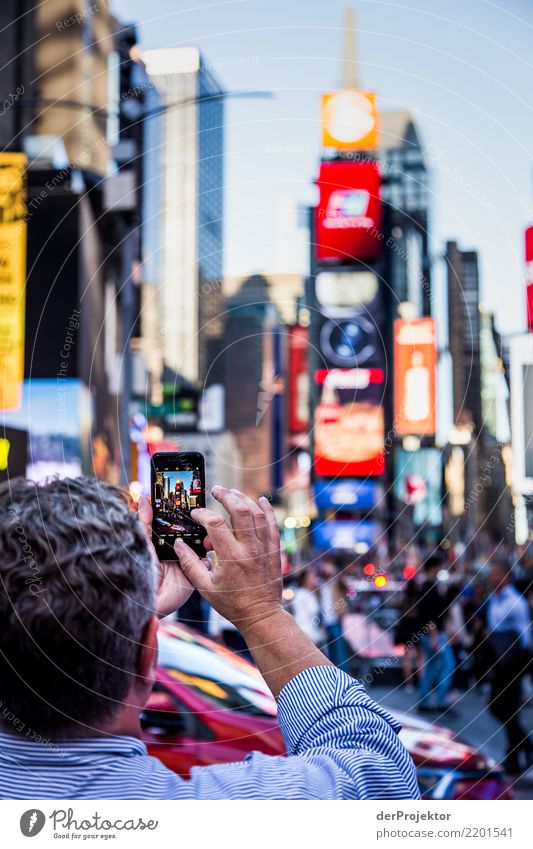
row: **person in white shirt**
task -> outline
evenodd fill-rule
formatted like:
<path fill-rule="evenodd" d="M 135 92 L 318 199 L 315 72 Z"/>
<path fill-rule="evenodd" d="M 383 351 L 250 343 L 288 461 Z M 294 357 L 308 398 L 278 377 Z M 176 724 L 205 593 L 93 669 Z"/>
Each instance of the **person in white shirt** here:
<path fill-rule="evenodd" d="M 316 572 L 309 567 L 298 575 L 298 585 L 294 592 L 294 597 L 292 601 L 292 612 L 296 621 L 305 634 L 317 645 L 324 643 L 325 636 L 321 621 L 321 615 L 320 598 L 318 592 L 318 584 Z"/>
<path fill-rule="evenodd" d="M 248 649 L 244 640 L 235 625 L 212 607 L 210 607 L 207 626 L 208 635 L 217 642 L 249 658 Z"/>
<path fill-rule="evenodd" d="M 322 580 L 320 587 L 321 620 L 327 641 L 325 648 L 328 656 L 333 663 L 345 672 L 349 672 L 349 661 L 346 643 L 343 635 L 342 618 L 348 607 L 346 599 L 346 589 L 335 562 L 327 557 L 321 562 L 320 573 Z"/>
<path fill-rule="evenodd" d="M 516 773 L 533 764 L 533 744 L 521 725 L 519 716 L 522 699 L 521 681 L 528 663 L 531 649 L 531 621 L 527 601 L 512 584 L 512 575 L 506 564 L 498 562 L 492 565 L 491 575 L 493 590 L 488 602 L 487 613 L 487 639 L 493 655 L 492 680 L 489 706 L 492 713 L 503 725 L 507 736 L 508 748 L 504 763 L 505 768 L 510 772 Z"/>

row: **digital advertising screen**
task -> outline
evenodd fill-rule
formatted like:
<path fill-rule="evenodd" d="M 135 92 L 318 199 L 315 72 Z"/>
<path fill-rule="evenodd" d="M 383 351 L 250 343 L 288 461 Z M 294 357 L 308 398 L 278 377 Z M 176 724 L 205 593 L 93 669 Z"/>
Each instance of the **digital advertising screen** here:
<path fill-rule="evenodd" d="M 511 391 L 511 423 L 514 476 L 513 485 L 514 491 L 522 495 L 533 495 L 533 337 L 533 333 L 510 337 Z"/>
<path fill-rule="evenodd" d="M 335 91 L 322 95 L 322 142 L 324 147 L 332 147 L 338 150 L 375 150 L 378 146 L 379 140 L 378 113 L 374 93 L 351 89 Z"/>
<path fill-rule="evenodd" d="M 377 303 L 375 309 L 360 312 L 350 308 L 337 308 L 333 310 L 324 311 L 320 317 L 319 348 L 322 363 L 325 367 L 351 369 L 355 368 L 384 367 L 386 359 L 384 340 L 381 328 L 381 315 Z"/>
<path fill-rule="evenodd" d="M 377 505 L 381 495 L 381 490 L 379 484 L 372 480 L 362 480 L 345 478 L 340 480 L 323 480 L 315 481 L 314 488 L 314 498 L 316 506 L 320 510 L 332 509 L 336 510 L 349 509 L 357 509 L 368 510 L 372 509 Z"/>
<path fill-rule="evenodd" d="M 352 307 L 369 310 L 373 308 L 379 296 L 379 279 L 375 272 L 363 270 L 329 269 L 318 272 L 315 281 L 315 298 L 320 307 L 328 309 L 339 307 Z"/>
<path fill-rule="evenodd" d="M 27 226 L 24 216 L 26 212 L 26 173 L 27 159 L 23 153 L 11 153 L 1 152 L 0 157 L 0 296 L 1 311 L 0 332 L 0 410 L 19 410 L 22 402 L 22 384 L 24 373 L 25 318 Z"/>
<path fill-rule="evenodd" d="M 380 476 L 384 470 L 384 412 L 383 408 L 384 374 L 381 369 L 323 369 L 315 372 L 315 380 L 319 387 L 319 400 L 315 409 L 314 428 L 314 470 L 316 475 L 327 477 L 347 476 L 352 477 Z"/>
<path fill-rule="evenodd" d="M 93 399 L 88 389 L 82 381 L 76 379 L 59 378 L 24 380 L 22 387 L 22 402 L 19 410 L 0 412 L 0 436 L 6 428 L 14 428 L 24 432 L 27 451 L 25 474 L 30 480 L 42 481 L 54 476 L 63 477 L 73 477 L 94 472 L 91 460 L 91 425 L 93 418 Z M 17 475 L 21 473 L 20 451 L 14 452 L 14 442 L 7 457 L 8 476 L 12 477 L 16 467 Z"/>
<path fill-rule="evenodd" d="M 288 416 L 288 426 L 290 434 L 307 432 L 309 421 L 309 382 L 308 359 L 309 334 L 308 328 L 300 326 L 293 326 L 288 328 L 288 392 L 287 396 Z"/>
<path fill-rule="evenodd" d="M 26 476 L 27 456 L 27 445 L 28 435 L 26 431 L 10 427 L 0 427 L 0 482 L 19 476 Z"/>
<path fill-rule="evenodd" d="M 418 527 L 427 523 L 438 528 L 442 523 L 442 479 L 443 471 L 441 450 L 434 448 L 422 448 L 416 451 L 410 452 L 398 448 L 395 453 L 395 468 L 394 491 L 395 497 L 405 504 L 413 507 L 413 521 Z"/>
<path fill-rule="evenodd" d="M 394 425 L 397 435 L 431 435 L 435 433 L 436 425 L 436 342 L 434 321 L 430 317 L 410 321 L 398 320 L 394 322 Z"/>
<path fill-rule="evenodd" d="M 356 260 L 375 261 L 380 255 L 384 237 L 381 228 L 382 207 L 380 194 L 381 178 L 378 163 L 368 162 L 321 162 L 318 181 L 319 203 L 315 210 L 315 230 L 316 256 L 318 261 L 352 262 Z"/>
<path fill-rule="evenodd" d="M 379 526 L 376 522 L 368 520 L 360 521 L 340 521 L 314 522 L 311 531 L 311 537 L 313 545 L 318 551 L 339 550 L 353 550 L 358 546 L 363 545 L 368 549 L 375 545 L 379 536 Z"/>
<path fill-rule="evenodd" d="M 529 331 L 533 331 L 533 226 L 529 226 L 525 232 L 525 257 L 526 279 L 527 314 L 527 322 Z"/>

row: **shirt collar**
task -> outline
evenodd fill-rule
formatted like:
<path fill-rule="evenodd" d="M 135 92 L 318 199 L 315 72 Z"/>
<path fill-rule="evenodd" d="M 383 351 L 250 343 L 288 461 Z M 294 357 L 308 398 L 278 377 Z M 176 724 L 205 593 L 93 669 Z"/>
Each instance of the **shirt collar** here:
<path fill-rule="evenodd" d="M 122 757 L 147 756 L 146 746 L 141 740 L 128 736 L 119 736 L 71 738 L 53 740 L 36 737 L 31 729 L 23 729 L 14 733 L 0 731 L 0 761 L 14 762 L 28 765 L 45 764 L 51 765 L 57 763 L 64 765 L 86 764 L 88 761 Z"/>

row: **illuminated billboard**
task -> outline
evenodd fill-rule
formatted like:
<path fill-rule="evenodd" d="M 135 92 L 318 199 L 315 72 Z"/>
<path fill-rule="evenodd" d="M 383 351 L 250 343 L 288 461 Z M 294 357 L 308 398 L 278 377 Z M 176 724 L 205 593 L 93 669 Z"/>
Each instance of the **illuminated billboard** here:
<path fill-rule="evenodd" d="M 308 328 L 299 326 L 293 326 L 288 328 L 288 385 L 287 389 L 288 427 L 290 433 L 300 433 L 307 432 L 309 423 L 309 383 L 308 360 Z"/>
<path fill-rule="evenodd" d="M 322 270 L 316 275 L 315 284 L 315 296 L 319 305 L 324 308 L 347 307 L 356 307 L 371 310 L 379 294 L 379 282 L 378 277 L 374 272 L 368 271 L 340 269 L 330 270 Z"/>
<path fill-rule="evenodd" d="M 511 416 L 512 446 L 514 470 L 513 488 L 516 494 L 529 495 L 533 494 L 533 334 L 526 334 L 510 338 L 511 372 Z"/>
<path fill-rule="evenodd" d="M 352 262 L 357 261 L 375 261 L 380 254 L 384 237 L 380 230 L 382 209 L 380 194 L 381 179 L 378 162 L 321 162 L 318 182 L 319 192 L 319 203 L 315 210 L 315 230 L 316 256 L 318 261 Z"/>
<path fill-rule="evenodd" d="M 410 321 L 398 320 L 394 322 L 394 425 L 397 435 L 433 435 L 436 429 L 436 342 L 434 321 L 430 317 Z"/>
<path fill-rule="evenodd" d="M 26 476 L 27 456 L 27 432 L 21 429 L 2 426 L 0 429 L 0 482 L 19 476 Z"/>
<path fill-rule="evenodd" d="M 377 523 L 369 520 L 363 521 L 346 520 L 342 521 L 314 522 L 311 531 L 311 537 L 313 545 L 319 551 L 340 550 L 360 550 L 362 546 L 367 550 L 375 545 L 379 537 L 379 527 Z"/>
<path fill-rule="evenodd" d="M 322 314 L 319 336 L 319 351 L 321 358 L 321 364 L 328 368 L 339 368 L 350 369 L 364 367 L 383 367 L 385 363 L 384 341 L 379 325 L 379 315 L 373 314 L 369 312 L 357 313 L 350 309 L 340 309 Z"/>
<path fill-rule="evenodd" d="M 525 256 L 526 278 L 527 308 L 527 323 L 529 331 L 533 331 L 533 226 L 529 226 L 525 232 Z"/>
<path fill-rule="evenodd" d="M 26 156 L 21 153 L 0 153 L 0 409 L 9 410 L 17 409 L 21 402 L 21 389 L 24 372 L 25 293 L 26 275 L 26 189 L 25 182 Z"/>
<path fill-rule="evenodd" d="M 74 477 L 91 472 L 91 425 L 94 402 L 85 384 L 81 380 L 57 377 L 53 379 L 33 379 L 24 381 L 20 410 L 2 413 L 0 417 L 0 435 L 4 438 L 4 431 L 14 428 L 27 434 L 27 463 L 24 474 L 31 480 L 42 481 L 54 476 L 65 477 Z M 16 458 L 10 455 L 7 468 L 11 477 L 16 471 L 11 464 Z M 16 469 L 20 475 L 20 464 L 19 458 Z"/>
<path fill-rule="evenodd" d="M 397 499 L 413 508 L 413 523 L 417 526 L 428 524 L 438 528 L 442 523 L 442 456 L 440 450 L 435 448 L 422 448 L 412 453 L 398 448 L 395 453 L 395 467 L 394 494 Z"/>
<path fill-rule="evenodd" d="M 314 468 L 317 475 L 325 477 L 347 476 L 352 477 L 381 475 L 384 470 L 384 413 L 382 405 L 384 390 L 384 372 L 380 369 L 359 369 L 322 369 L 315 372 L 315 381 L 320 387 L 320 397 L 315 409 L 314 426 Z"/>
<path fill-rule="evenodd" d="M 314 485 L 314 499 L 318 510 L 333 510 L 354 509 L 369 510 L 375 507 L 378 503 L 381 493 L 380 485 L 373 480 L 343 478 L 339 480 L 324 480 L 316 481 Z"/>
<path fill-rule="evenodd" d="M 327 93 L 322 96 L 322 143 L 324 147 L 333 147 L 339 150 L 377 150 L 379 139 L 378 113 L 374 94 L 353 89 Z"/>

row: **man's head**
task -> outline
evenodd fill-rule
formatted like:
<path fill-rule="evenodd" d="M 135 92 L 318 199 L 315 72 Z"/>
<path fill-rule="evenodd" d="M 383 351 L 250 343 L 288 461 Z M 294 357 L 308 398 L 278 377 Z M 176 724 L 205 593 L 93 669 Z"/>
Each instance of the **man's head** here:
<path fill-rule="evenodd" d="M 490 582 L 493 589 L 499 591 L 512 582 L 512 573 L 508 563 L 503 559 L 497 559 L 492 562 L 490 572 Z"/>
<path fill-rule="evenodd" d="M 0 486 L 0 700 L 4 709 L 0 714 L 0 724 L 10 731 L 8 718 L 47 736 L 87 733 L 111 725 L 124 708 L 123 702 L 131 691 L 148 689 L 151 682 L 139 679 L 148 672 L 143 645 L 147 632 L 153 633 L 155 580 L 152 560 L 141 525 L 118 489 L 93 479 L 78 478 L 39 485 L 19 479 Z"/>
<path fill-rule="evenodd" d="M 423 562 L 423 571 L 425 576 L 427 580 L 435 580 L 439 571 L 442 569 L 442 561 L 440 557 L 436 555 L 432 554 Z"/>
<path fill-rule="evenodd" d="M 297 577 L 297 582 L 299 587 L 312 591 L 316 590 L 318 585 L 317 577 L 315 569 L 311 567 L 307 567 L 300 572 Z"/>
<path fill-rule="evenodd" d="M 323 577 L 328 578 L 332 578 L 337 575 L 338 571 L 336 563 L 332 557 L 325 557 L 322 561 L 320 565 L 320 572 Z"/>

